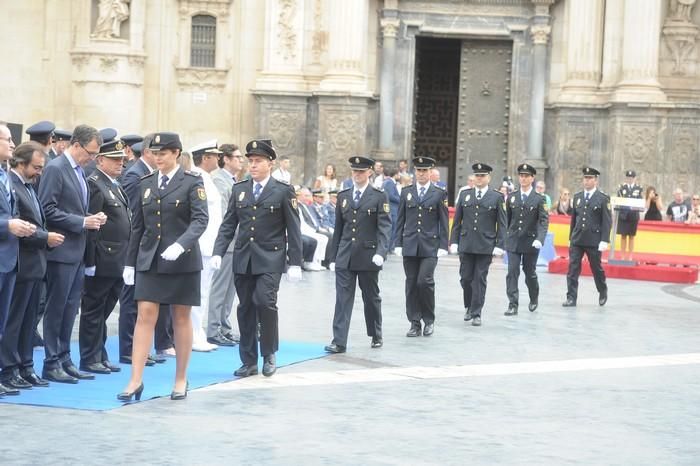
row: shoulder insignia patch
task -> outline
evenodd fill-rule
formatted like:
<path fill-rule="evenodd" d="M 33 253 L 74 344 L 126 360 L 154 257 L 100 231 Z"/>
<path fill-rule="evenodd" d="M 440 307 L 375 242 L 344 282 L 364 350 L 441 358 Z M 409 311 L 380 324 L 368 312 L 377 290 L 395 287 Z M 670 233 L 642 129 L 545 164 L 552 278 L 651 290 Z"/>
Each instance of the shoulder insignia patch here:
<path fill-rule="evenodd" d="M 390 212 L 390 208 L 389 203 L 385 203 L 384 202 L 383 207 L 385 213 L 389 213 Z"/>
<path fill-rule="evenodd" d="M 207 198 L 205 190 L 203 187 L 199 187 L 198 189 L 197 187 L 197 194 L 199 199 L 202 200 L 206 200 Z"/>
<path fill-rule="evenodd" d="M 293 209 L 297 210 L 298 206 L 296 197 L 290 199 L 291 205 Z"/>
<path fill-rule="evenodd" d="M 446 199 L 443 200 L 443 205 L 446 207 L 448 207 L 448 200 Z"/>

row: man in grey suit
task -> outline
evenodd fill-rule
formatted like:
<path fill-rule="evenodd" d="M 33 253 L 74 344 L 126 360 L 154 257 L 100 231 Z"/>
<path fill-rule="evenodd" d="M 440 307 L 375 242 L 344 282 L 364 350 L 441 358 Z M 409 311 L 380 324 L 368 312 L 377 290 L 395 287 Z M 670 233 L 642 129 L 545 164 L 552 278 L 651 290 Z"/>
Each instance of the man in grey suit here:
<path fill-rule="evenodd" d="M 106 223 L 106 215 L 101 212 L 93 214 L 88 213 L 89 191 L 83 168 L 97 155 L 102 139 L 96 128 L 80 124 L 74 130 L 70 145 L 62 155 L 48 163 L 43 173 L 39 191 L 39 199 L 45 213 L 47 229 L 64 235 L 64 243 L 48 252 L 47 263 L 47 288 L 46 309 L 43 323 L 45 346 L 45 358 L 43 370 L 43 379 L 63 383 L 77 383 L 79 379 L 94 379 L 93 375 L 80 372 L 70 358 L 70 342 L 72 330 L 79 306 L 84 279 L 84 269 L 83 256 L 85 251 L 87 230 L 97 230 Z"/>
<path fill-rule="evenodd" d="M 235 333 L 230 318 L 236 293 L 233 277 L 233 251 L 235 240 L 235 236 L 222 258 L 222 267 L 214 273 L 212 281 L 209 302 L 207 330 L 207 342 L 221 346 L 232 346 L 238 343 L 240 337 Z M 221 195 L 222 203 L 222 215 L 226 214 L 234 183 L 241 181 L 235 178 L 242 168 L 243 157 L 237 145 L 233 144 L 223 144 L 218 148 L 223 152 L 219 160 L 219 168 L 211 173 L 212 179 Z"/>

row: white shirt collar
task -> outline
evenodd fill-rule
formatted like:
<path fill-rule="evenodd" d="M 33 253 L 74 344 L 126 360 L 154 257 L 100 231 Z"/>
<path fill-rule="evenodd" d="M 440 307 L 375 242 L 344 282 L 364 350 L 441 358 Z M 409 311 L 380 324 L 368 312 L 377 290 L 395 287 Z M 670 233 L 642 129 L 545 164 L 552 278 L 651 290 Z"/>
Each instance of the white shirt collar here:
<path fill-rule="evenodd" d="M 425 188 L 425 192 L 427 192 L 431 184 L 429 180 L 425 185 L 421 185 L 420 183 L 416 182 L 416 187 L 419 192 L 421 188 Z"/>
<path fill-rule="evenodd" d="M 28 183 L 21 174 L 14 169 L 15 168 L 10 168 L 10 171 L 20 178 L 23 184 L 27 184 Z M 10 182 L 10 179 L 8 175 L 8 182 Z"/>
<path fill-rule="evenodd" d="M 588 191 L 584 190 L 584 197 L 587 193 L 589 197 L 589 198 L 594 194 L 597 189 L 598 188 L 593 188 L 592 190 Z"/>
<path fill-rule="evenodd" d="M 175 175 L 180 168 L 180 166 L 176 165 L 175 169 L 168 173 L 164 174 L 163 173 L 159 171 L 158 178 L 158 186 L 160 186 L 162 182 L 163 177 L 165 174 L 168 178 L 168 184 L 172 181 Z"/>
<path fill-rule="evenodd" d="M 78 166 L 77 162 L 74 160 L 68 149 L 67 148 L 64 152 L 64 154 L 73 168 L 74 169 Z"/>
<path fill-rule="evenodd" d="M 269 181 L 271 177 L 269 174 L 267 177 L 259 182 L 256 181 L 252 179 L 251 180 L 253 183 L 253 187 L 255 187 L 255 184 L 259 184 L 262 186 L 261 190 L 265 188 L 266 185 Z"/>
<path fill-rule="evenodd" d="M 521 188 L 521 196 L 524 195 L 528 196 L 532 193 L 533 189 L 533 188 L 531 185 L 528 191 L 523 191 Z"/>
<path fill-rule="evenodd" d="M 97 168 L 97 170 L 98 170 L 103 174 L 110 180 L 112 184 L 116 184 L 116 180 L 115 179 L 111 177 L 103 171 L 101 169 Z"/>
<path fill-rule="evenodd" d="M 360 187 L 358 186 L 353 183 L 353 198 L 355 194 L 354 193 L 359 190 L 360 192 L 360 196 L 361 198 L 364 192 L 367 188 L 369 186 L 369 182 L 362 187 Z"/>
<path fill-rule="evenodd" d="M 481 198 L 487 192 L 488 192 L 489 187 L 487 184 L 484 188 L 480 188 L 476 187 L 474 188 L 477 195 L 480 193 L 481 193 Z"/>

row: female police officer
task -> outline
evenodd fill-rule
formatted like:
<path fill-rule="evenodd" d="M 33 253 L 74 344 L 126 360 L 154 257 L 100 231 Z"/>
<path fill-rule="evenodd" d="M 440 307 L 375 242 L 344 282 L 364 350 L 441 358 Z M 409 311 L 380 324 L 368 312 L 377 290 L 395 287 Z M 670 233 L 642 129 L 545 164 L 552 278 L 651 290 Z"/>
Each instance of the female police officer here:
<path fill-rule="evenodd" d="M 178 134 L 156 133 L 149 148 L 155 155 L 157 170 L 141 179 L 140 186 L 140 202 L 134 206 L 133 231 L 130 241 L 124 279 L 126 284 L 135 284 L 135 299 L 138 303 L 138 315 L 134 336 L 131 378 L 125 390 L 116 397 L 124 402 L 134 397 L 139 400 L 144 387 L 142 380 L 144 366 L 152 340 L 160 303 L 170 304 L 172 310 L 176 355 L 176 375 L 171 400 L 184 399 L 187 394 L 186 373 L 192 346 L 191 306 L 200 304 L 200 277 L 202 262 L 198 239 L 207 227 L 208 219 L 206 196 L 202 180 L 199 176 L 181 168 L 177 162 L 182 147 Z"/>

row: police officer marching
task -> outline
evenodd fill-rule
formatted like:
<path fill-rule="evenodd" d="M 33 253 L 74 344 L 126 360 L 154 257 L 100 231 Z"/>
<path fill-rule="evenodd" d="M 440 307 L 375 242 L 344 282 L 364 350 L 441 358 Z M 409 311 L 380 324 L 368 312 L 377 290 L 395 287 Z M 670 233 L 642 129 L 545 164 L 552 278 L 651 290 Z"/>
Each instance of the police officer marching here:
<path fill-rule="evenodd" d="M 583 254 L 587 256 L 597 289 L 599 293 L 599 305 L 603 306 L 607 302 L 608 292 L 605 275 L 601 262 L 602 252 L 608 249 L 610 240 L 611 220 L 610 200 L 608 195 L 597 189 L 598 179 L 600 172 L 593 167 L 584 167 L 583 172 L 583 181 L 584 191 L 576 193 L 573 199 L 573 209 L 570 226 L 569 267 L 567 275 L 567 297 L 562 307 L 575 307 L 577 303 L 578 285 Z"/>
<path fill-rule="evenodd" d="M 521 265 L 530 299 L 528 308 L 531 312 L 535 311 L 538 305 L 539 286 L 536 271 L 536 267 L 539 251 L 543 246 L 548 229 L 549 221 L 545 197 L 533 190 L 533 183 L 536 170 L 532 165 L 520 164 L 517 168 L 520 185 L 519 189 L 508 195 L 506 203 L 506 215 L 507 227 L 505 248 L 508 255 L 508 272 L 506 281 L 509 304 L 506 316 L 517 315 L 519 294 L 518 283 Z"/>
<path fill-rule="evenodd" d="M 407 317 L 411 325 L 406 337 L 417 337 L 421 335 L 421 319 L 424 325 L 423 336 L 430 336 L 434 333 L 435 310 L 435 291 L 434 272 L 439 257 L 448 255 L 449 217 L 447 206 L 447 194 L 445 190 L 430 182 L 430 171 L 435 165 L 434 159 L 427 157 L 417 157 L 413 159 L 416 177 L 416 184 L 402 188 L 396 227 L 396 246 L 394 251 L 397 256 L 403 256 L 403 264 L 406 277 L 405 288 Z"/>

